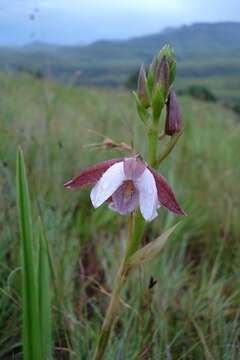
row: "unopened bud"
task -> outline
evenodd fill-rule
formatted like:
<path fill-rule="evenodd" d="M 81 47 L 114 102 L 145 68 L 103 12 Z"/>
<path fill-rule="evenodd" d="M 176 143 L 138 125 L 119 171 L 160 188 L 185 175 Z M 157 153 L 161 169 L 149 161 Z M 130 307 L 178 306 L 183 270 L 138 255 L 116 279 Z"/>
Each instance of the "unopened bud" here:
<path fill-rule="evenodd" d="M 166 97 L 168 92 L 169 86 L 169 65 L 166 56 L 163 56 L 160 62 L 157 67 L 156 72 L 156 77 L 155 79 L 156 83 L 159 83 L 165 94 Z"/>
<path fill-rule="evenodd" d="M 155 80 L 156 70 L 158 63 L 157 57 L 155 57 L 152 62 L 149 66 L 149 68 L 147 78 L 147 83 L 150 97 L 151 96 L 152 96 L 154 88 L 154 84 Z"/>
<path fill-rule="evenodd" d="M 146 73 L 143 64 L 142 64 L 139 71 L 137 89 L 137 94 L 139 99 L 141 103 L 144 107 L 148 107 L 149 105 L 149 103 L 147 91 L 147 84 Z"/>
<path fill-rule="evenodd" d="M 169 79 L 169 87 L 173 82 L 175 77 L 176 69 L 176 65 L 175 54 L 173 48 L 169 45 L 165 45 L 161 50 L 158 56 L 160 58 L 166 57 L 167 63 L 168 63 Z"/>
<path fill-rule="evenodd" d="M 175 58 L 172 57 L 168 59 L 169 69 L 169 80 L 170 84 L 169 84 L 170 86 L 173 82 L 175 78 L 176 70 L 176 62 Z"/>
<path fill-rule="evenodd" d="M 175 54 L 173 49 L 169 44 L 165 44 L 167 45 L 164 45 L 162 49 L 160 51 L 158 55 L 159 59 L 160 58 L 164 56 L 168 59 L 171 58 L 175 58 Z"/>
<path fill-rule="evenodd" d="M 169 94 L 166 106 L 166 115 L 165 130 L 165 134 L 171 136 L 178 132 L 180 132 L 181 128 L 181 113 L 179 104 L 178 104 L 175 91 L 172 89 Z"/>
<path fill-rule="evenodd" d="M 149 73 L 152 73 L 155 77 L 156 73 L 156 72 L 158 64 L 158 58 L 156 57 L 154 57 L 152 62 L 149 67 Z"/>

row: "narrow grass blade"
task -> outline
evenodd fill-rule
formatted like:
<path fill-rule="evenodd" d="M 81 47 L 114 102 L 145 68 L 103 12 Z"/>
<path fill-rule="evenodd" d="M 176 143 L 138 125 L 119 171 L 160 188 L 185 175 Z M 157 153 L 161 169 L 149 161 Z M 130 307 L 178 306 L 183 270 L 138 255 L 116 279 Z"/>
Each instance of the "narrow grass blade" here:
<path fill-rule="evenodd" d="M 22 298 L 23 320 L 23 355 L 24 360 L 42 360 L 41 351 L 41 343 L 38 304 L 38 298 L 36 282 L 36 275 L 33 251 L 33 245 L 32 224 L 30 200 L 29 195 L 28 184 L 25 169 L 24 158 L 22 150 L 19 148 L 17 155 L 17 196 L 21 241 L 21 255 L 22 277 Z"/>
<path fill-rule="evenodd" d="M 39 304 L 40 326 L 42 338 L 42 351 L 43 359 L 49 360 L 52 359 L 52 332 L 51 309 L 51 303 L 50 280 L 50 270 L 49 263 L 47 246 L 42 229 L 41 228 L 39 236 L 39 256 L 38 279 L 38 286 Z"/>

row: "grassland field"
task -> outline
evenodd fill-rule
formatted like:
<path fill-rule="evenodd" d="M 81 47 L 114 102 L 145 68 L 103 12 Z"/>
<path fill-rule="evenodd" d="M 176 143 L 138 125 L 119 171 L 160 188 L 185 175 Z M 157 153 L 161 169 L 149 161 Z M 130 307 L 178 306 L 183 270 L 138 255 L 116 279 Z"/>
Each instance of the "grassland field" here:
<path fill-rule="evenodd" d="M 71 191 L 64 188 L 63 183 L 89 164 L 119 155 L 118 151 L 105 149 L 99 146 L 106 136 L 120 142 L 133 143 L 136 149 L 145 157 L 146 151 L 144 139 L 146 132 L 144 125 L 138 120 L 133 97 L 125 90 L 90 88 L 58 83 L 45 79 L 36 79 L 26 74 L 12 75 L 0 74 L 0 296 L 0 360 L 22 359 L 21 336 L 20 247 L 16 205 L 15 172 L 17 146 L 22 146 L 25 155 L 35 222 L 41 217 L 53 259 L 55 282 L 52 286 L 52 307 L 54 330 L 54 359 L 91 359 L 96 343 L 97 335 L 109 298 L 115 273 L 124 248 L 127 231 L 127 220 L 108 210 L 106 205 L 94 211 L 90 202 L 88 189 Z M 169 181 L 174 188 L 179 201 L 188 214 L 169 241 L 161 255 L 150 265 L 144 266 L 131 277 L 123 294 L 123 305 L 105 359 L 151 359 L 194 360 L 209 359 L 236 360 L 240 358 L 240 198 L 240 169 L 239 154 L 240 124 L 238 116 L 220 104 L 203 102 L 182 95 L 180 99 L 185 131 L 174 152 L 159 170 Z M 160 215 L 145 232 L 149 242 L 180 219 L 160 208 Z M 151 275 L 158 280 L 150 296 L 148 286 Z"/>

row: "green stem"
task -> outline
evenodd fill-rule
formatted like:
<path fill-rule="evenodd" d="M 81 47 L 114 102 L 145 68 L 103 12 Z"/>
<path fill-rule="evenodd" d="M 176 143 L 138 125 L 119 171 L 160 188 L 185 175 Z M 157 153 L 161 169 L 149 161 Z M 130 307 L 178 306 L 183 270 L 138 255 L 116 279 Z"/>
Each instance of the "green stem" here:
<path fill-rule="evenodd" d="M 136 234 L 134 237 L 133 228 L 133 214 L 130 213 L 128 223 L 128 240 L 125 255 L 122 261 L 118 271 L 114 282 L 114 286 L 110 302 L 107 311 L 100 333 L 96 350 L 94 357 L 94 360 L 101 360 L 105 352 L 110 335 L 113 324 L 115 319 L 121 298 L 120 294 L 123 287 L 126 281 L 127 276 L 126 274 L 128 259 L 132 252 L 138 244 L 136 242 Z"/>
<path fill-rule="evenodd" d="M 155 167 L 157 163 L 157 154 L 158 136 L 158 124 L 157 122 L 153 122 L 152 127 L 149 129 L 148 134 L 148 162 L 150 166 Z"/>
<path fill-rule="evenodd" d="M 137 210 L 134 215 L 134 220 L 132 213 L 129 217 L 128 230 L 128 241 L 126 249 L 125 255 L 122 261 L 114 282 L 114 286 L 111 298 L 103 324 L 100 333 L 95 354 L 93 360 L 100 360 L 103 358 L 111 332 L 112 327 L 117 313 L 121 297 L 121 291 L 127 279 L 128 261 L 132 254 L 136 252 L 139 247 L 144 231 L 145 226 L 145 222 L 139 210 Z M 156 167 L 157 163 L 157 149 L 159 132 L 158 127 L 158 122 L 153 119 L 151 128 L 149 129 L 148 136 L 148 161 L 150 166 Z"/>
<path fill-rule="evenodd" d="M 94 357 L 94 360 L 100 360 L 102 359 L 105 352 L 111 331 L 113 323 L 115 319 L 120 301 L 120 294 L 123 286 L 126 280 L 124 264 L 124 260 L 121 264 L 119 269 L 114 283 L 115 283 L 111 298 L 110 304 L 109 304 L 105 318 L 102 326 L 98 342 L 96 350 Z"/>
<path fill-rule="evenodd" d="M 134 215 L 134 222 L 132 225 L 132 229 L 131 240 L 128 244 L 128 246 L 126 254 L 125 262 L 127 262 L 129 258 L 139 247 L 140 242 L 143 234 L 144 232 L 145 225 L 145 221 L 141 214 L 142 213 L 138 210 L 137 210 Z"/>

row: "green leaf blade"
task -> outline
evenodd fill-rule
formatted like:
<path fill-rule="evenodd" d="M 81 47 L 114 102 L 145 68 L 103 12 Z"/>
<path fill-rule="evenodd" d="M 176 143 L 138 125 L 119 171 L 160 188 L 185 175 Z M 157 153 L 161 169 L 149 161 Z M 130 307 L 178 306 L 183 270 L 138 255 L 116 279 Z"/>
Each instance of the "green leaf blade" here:
<path fill-rule="evenodd" d="M 51 302 L 50 279 L 50 271 L 48 255 L 48 251 L 45 237 L 41 228 L 39 238 L 39 257 L 38 278 L 38 282 L 39 290 L 38 288 L 39 302 L 39 306 L 40 326 L 42 338 L 42 346 L 43 358 L 48 360 L 52 359 L 52 331 L 51 308 Z"/>
<path fill-rule="evenodd" d="M 33 243 L 32 224 L 31 209 L 29 193 L 24 161 L 23 151 L 19 148 L 17 155 L 17 193 L 18 211 L 21 240 L 21 255 L 22 277 L 22 297 L 23 319 L 23 346 L 24 360 L 42 360 L 41 351 L 41 344 L 39 320 L 38 302 L 35 271 L 33 253 Z"/>

